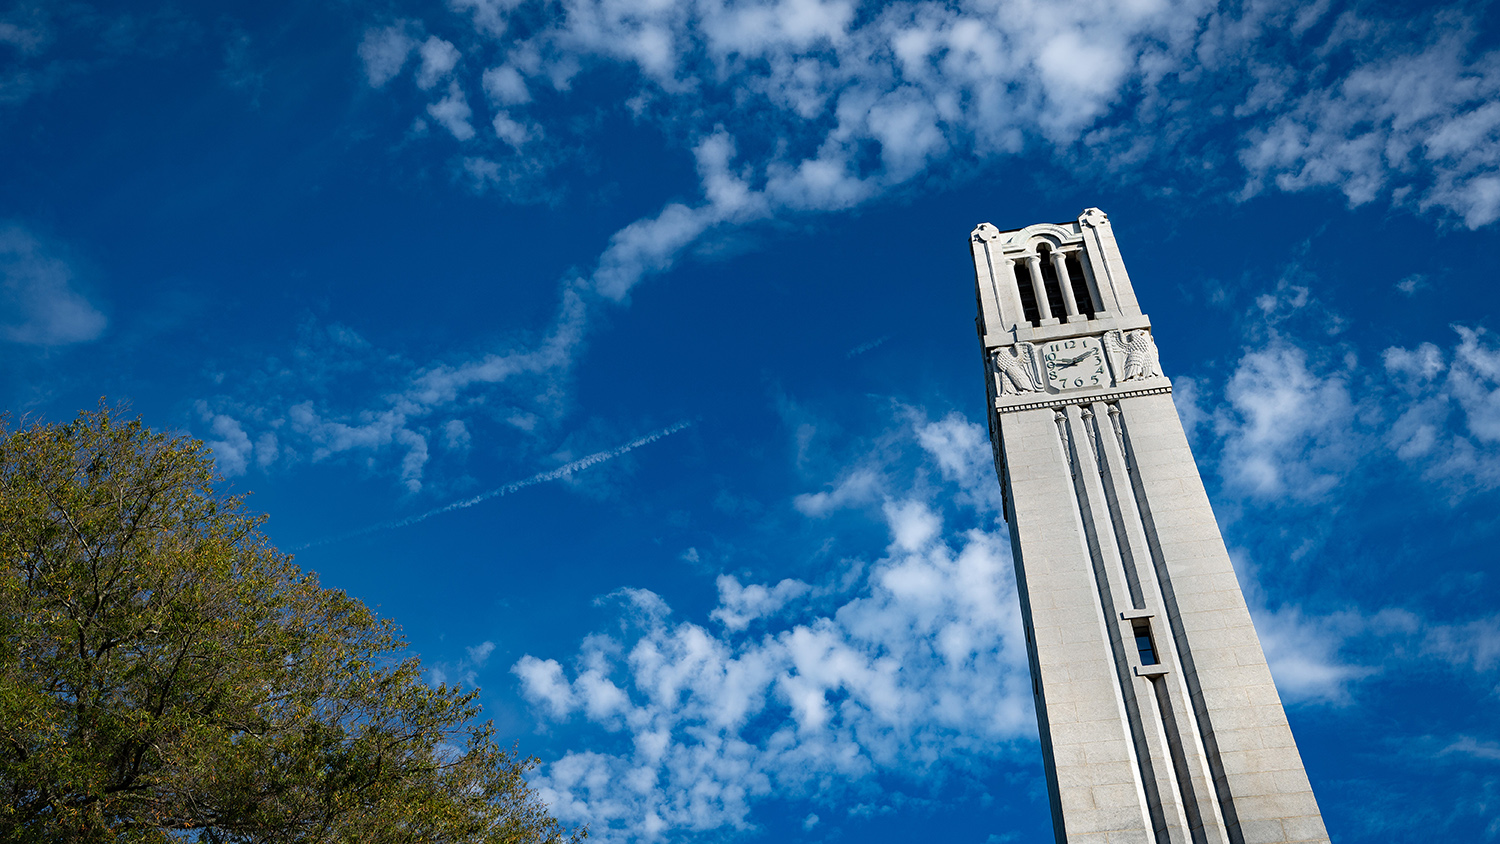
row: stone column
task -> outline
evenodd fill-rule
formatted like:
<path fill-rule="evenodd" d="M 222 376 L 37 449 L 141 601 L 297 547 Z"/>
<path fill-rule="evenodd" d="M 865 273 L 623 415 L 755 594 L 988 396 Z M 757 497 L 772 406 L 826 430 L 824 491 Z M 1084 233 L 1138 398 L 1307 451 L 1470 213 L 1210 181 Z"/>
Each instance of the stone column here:
<path fill-rule="evenodd" d="M 1029 255 L 1025 258 L 1029 272 L 1032 286 L 1037 303 L 1040 317 L 1044 325 L 1048 320 L 1052 320 L 1054 324 L 1059 321 L 1054 318 L 1047 295 L 1044 282 L 1040 268 L 1040 258 L 1035 255 Z"/>
<path fill-rule="evenodd" d="M 1065 262 L 1065 257 L 1060 249 L 1052 249 L 1049 254 L 1051 261 L 1058 279 L 1066 310 L 1068 321 L 1076 321 L 1071 318 L 1080 314 Z"/>

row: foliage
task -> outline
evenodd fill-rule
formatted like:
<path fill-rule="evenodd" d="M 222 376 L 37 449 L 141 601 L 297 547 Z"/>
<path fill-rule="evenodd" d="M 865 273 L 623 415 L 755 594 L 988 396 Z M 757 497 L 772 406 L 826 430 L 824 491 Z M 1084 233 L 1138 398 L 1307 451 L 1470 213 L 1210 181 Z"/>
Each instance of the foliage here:
<path fill-rule="evenodd" d="M 216 494 L 210 454 L 201 442 L 163 436 L 104 407 L 65 424 L 0 429 L 0 839 L 45 842 L 541 842 L 583 837 L 562 828 L 528 788 L 523 775 L 536 762 L 497 746 L 491 725 L 474 726 L 477 693 L 423 684 L 417 659 L 401 657 L 405 645 L 392 621 L 377 618 L 359 601 L 320 584 L 272 547 L 240 497 Z"/>

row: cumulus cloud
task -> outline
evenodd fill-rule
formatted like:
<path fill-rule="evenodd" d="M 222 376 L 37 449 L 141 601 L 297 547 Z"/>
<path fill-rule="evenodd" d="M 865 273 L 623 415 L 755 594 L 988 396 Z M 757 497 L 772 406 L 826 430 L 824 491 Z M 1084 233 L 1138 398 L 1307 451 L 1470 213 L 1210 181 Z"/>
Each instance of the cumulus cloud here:
<path fill-rule="evenodd" d="M 1383 354 L 1384 369 L 1394 382 L 1403 409 L 1390 428 L 1385 440 L 1400 458 L 1420 468 L 1425 476 L 1451 485 L 1456 489 L 1492 489 L 1500 484 L 1500 344 L 1487 330 L 1454 325 L 1460 341 L 1447 352 L 1429 341 L 1411 349 L 1391 346 Z"/>
<path fill-rule="evenodd" d="M 1457 624 L 1433 625 L 1423 631 L 1422 652 L 1440 658 L 1455 666 L 1483 673 L 1493 672 L 1500 664 L 1500 614 Z"/>
<path fill-rule="evenodd" d="M 466 451 L 472 443 L 472 438 L 465 423 L 461 420 L 454 419 L 444 424 L 443 429 L 443 439 L 445 448 L 451 451 Z"/>
<path fill-rule="evenodd" d="M 1282 190 L 1292 191 L 1331 186 L 1343 192 L 1351 205 L 1367 204 L 1387 190 L 1418 191 L 1420 208 L 1439 207 L 1455 213 L 1471 229 L 1500 219 L 1500 109 L 1500 53 L 1486 53 L 1469 60 L 1472 31 L 1449 24 L 1444 35 L 1418 52 L 1375 59 L 1358 66 L 1334 84 L 1306 91 L 1284 114 L 1250 132 L 1240 158 L 1250 175 L 1250 192 L 1261 189 L 1269 180 Z"/>
<path fill-rule="evenodd" d="M 418 42 L 414 36 L 414 25 L 408 21 L 400 21 L 389 26 L 381 28 L 371 28 L 366 31 L 358 48 L 358 54 L 363 64 L 367 80 L 371 87 L 380 88 L 400 73 Z"/>
<path fill-rule="evenodd" d="M 958 501 L 974 506 L 979 512 L 999 515 L 1002 508 L 992 448 L 987 430 L 970 422 L 957 412 L 950 413 L 942 419 L 932 423 L 913 410 L 914 429 L 919 443 L 935 462 L 944 480 L 955 483 L 959 490 Z"/>
<path fill-rule="evenodd" d="M 449 0 L 449 6 L 456 11 L 469 13 L 477 30 L 496 37 L 503 35 L 508 25 L 508 15 L 520 4 L 520 0 Z"/>
<path fill-rule="evenodd" d="M 1033 716 L 1020 613 L 1005 530 L 955 526 L 993 513 L 994 501 L 973 489 L 982 481 L 994 484 L 982 426 L 952 415 L 935 420 L 917 408 L 896 408 L 897 426 L 880 437 L 880 460 L 863 457 L 839 476 L 874 475 L 856 518 L 874 518 L 884 529 L 885 547 L 824 584 L 720 575 L 709 625 L 676 616 L 659 594 L 623 588 L 607 599 L 619 606 L 619 627 L 588 636 L 571 656 L 524 655 L 510 666 L 523 695 L 543 722 L 572 723 L 584 732 L 586 750 L 569 750 L 540 768 L 533 782 L 546 801 L 568 822 L 588 821 L 602 840 L 657 840 L 754 828 L 762 800 L 856 800 L 874 779 L 923 781 L 947 765 L 980 769 L 1032 735 Z M 1441 624 L 1399 607 L 1314 613 L 1295 603 L 1268 607 L 1253 576 L 1246 585 L 1255 621 L 1279 691 L 1288 705 L 1343 706 L 1358 700 L 1361 683 L 1406 660 L 1440 661 L 1455 670 L 1487 676 L 1500 669 L 1500 628 L 1494 616 Z"/>
<path fill-rule="evenodd" d="M 456 82 L 450 84 L 447 95 L 436 103 L 430 104 L 427 108 L 428 115 L 449 131 L 458 141 L 466 141 L 474 137 L 475 131 L 470 122 L 472 111 L 460 86 Z"/>
<path fill-rule="evenodd" d="M 932 530 L 912 536 L 908 522 L 941 523 L 919 500 L 890 507 L 891 553 L 873 565 L 862 590 L 827 615 L 769 630 L 758 638 L 741 634 L 746 589 L 762 598 L 805 589 L 805 584 L 730 588 L 720 579 L 722 603 L 713 613 L 726 628 L 721 635 L 688 621 L 672 622 L 666 612 L 640 615 L 627 637 L 591 636 L 568 670 L 556 661 L 524 656 L 513 669 L 528 700 L 553 719 L 579 718 L 626 739 L 616 752 L 572 751 L 546 766 L 534 781 L 541 797 L 569 821 L 588 820 L 603 840 L 657 837 L 668 832 L 749 828 L 753 804 L 774 792 L 782 797 L 857 788 L 860 778 L 876 771 L 907 775 L 959 754 L 985 759 L 1004 752 L 1005 741 L 1031 733 L 1033 721 L 1019 616 L 1004 537 L 975 530 L 945 537 Z"/>
<path fill-rule="evenodd" d="M 1293 603 L 1270 609 L 1256 602 L 1251 607 L 1257 631 L 1281 696 L 1289 703 L 1314 703 L 1344 705 L 1353 701 L 1358 682 L 1411 659 L 1437 660 L 1455 670 L 1486 677 L 1500 668 L 1500 616 L 1493 615 L 1445 623 L 1397 606 L 1365 611 L 1354 607 L 1322 615 L 1311 614 Z M 1260 597 L 1252 586 L 1252 598 Z"/>
<path fill-rule="evenodd" d="M 567 660 L 525 655 L 512 666 L 525 697 L 549 721 L 576 720 L 600 732 L 587 751 L 572 751 L 546 765 L 534 780 L 541 796 L 566 820 L 589 820 L 592 835 L 607 840 L 654 839 L 678 833 L 746 829 L 754 825 L 755 804 L 771 796 L 821 799 L 866 788 L 873 773 L 916 778 L 937 766 L 995 759 L 1034 729 L 1024 642 L 1004 532 L 953 528 L 939 507 L 954 500 L 958 478 L 936 489 L 894 468 L 879 486 L 893 491 L 883 506 L 866 511 L 884 525 L 890 544 L 847 585 L 818 587 L 792 579 L 760 584 L 724 574 L 717 579 L 719 603 L 709 614 L 717 629 L 675 617 L 659 595 L 629 588 L 616 593 L 625 623 L 620 634 L 594 634 Z M 921 458 L 920 477 L 954 454 L 939 436 L 923 447 L 909 418 L 896 435 Z"/>
<path fill-rule="evenodd" d="M 1456 497 L 1500 488 L 1500 342 L 1484 328 L 1454 325 L 1457 341 L 1446 349 L 1433 342 L 1384 349 L 1374 369 L 1360 367 L 1352 353 L 1333 355 L 1324 343 L 1273 331 L 1242 355 L 1222 387 L 1200 379 L 1179 379 L 1176 398 L 1180 415 L 1189 434 L 1210 420 L 1214 440 L 1209 443 L 1225 493 L 1259 503 L 1282 501 L 1306 504 L 1323 501 L 1346 480 L 1392 456 Z M 1260 298 L 1271 321 L 1278 319 L 1286 297 L 1268 295 Z"/>
<path fill-rule="evenodd" d="M 1224 390 L 1225 406 L 1218 411 L 1214 423 L 1224 442 L 1219 470 L 1229 488 L 1261 499 L 1286 498 L 1317 499 L 1334 487 L 1362 453 L 1355 425 L 1355 408 L 1346 371 L 1326 366 L 1315 372 L 1306 350 L 1282 338 L 1243 356 Z"/>
<path fill-rule="evenodd" d="M 758 584 L 744 586 L 733 575 L 721 575 L 718 579 L 719 606 L 710 613 L 710 617 L 719 622 L 727 629 L 735 631 L 743 630 L 756 620 L 773 614 L 792 600 L 807 594 L 812 589 L 808 584 L 792 579 L 785 579 L 770 587 Z"/>
<path fill-rule="evenodd" d="M 533 139 L 534 135 L 539 133 L 535 128 L 512 119 L 507 113 L 502 111 L 497 113 L 492 122 L 492 127 L 497 137 L 518 150 L 529 141 Z"/>
<path fill-rule="evenodd" d="M 1375 674 L 1377 669 L 1351 661 L 1342 651 L 1351 638 L 1366 630 L 1370 621 L 1356 612 L 1349 611 L 1322 616 L 1306 615 L 1299 606 L 1289 605 L 1272 610 L 1257 607 L 1253 613 L 1257 633 L 1280 694 L 1286 703 L 1348 703 L 1353 682 Z"/>
<path fill-rule="evenodd" d="M 879 500 L 883 493 L 884 475 L 873 467 L 855 467 L 836 482 L 831 490 L 799 494 L 794 500 L 794 505 L 799 512 L 811 517 L 822 517 L 842 508 L 872 503 Z"/>
<path fill-rule="evenodd" d="M 452 43 L 435 36 L 429 36 L 418 48 L 420 63 L 415 80 L 417 87 L 423 90 L 429 90 L 448 77 L 457 65 L 461 55 L 459 51 Z"/>
<path fill-rule="evenodd" d="M 1100 173 L 1119 174 L 1172 156 L 1172 171 L 1201 171 L 1256 191 L 1338 189 L 1357 205 L 1377 198 L 1456 215 L 1470 226 L 1485 225 L 1498 214 L 1500 153 L 1493 93 L 1500 82 L 1500 54 L 1477 48 L 1465 18 L 1450 13 L 1443 27 L 1403 29 L 1350 12 L 1336 18 L 1325 8 L 1279 0 L 1228 8 L 1201 0 L 1122 4 L 1094 0 L 1047 9 L 982 2 L 898 4 L 862 13 L 848 0 L 767 0 L 763 2 L 679 4 L 578 0 L 532 15 L 525 31 L 507 25 L 531 0 L 452 0 L 457 18 L 402 21 L 368 30 L 359 49 L 370 84 L 380 87 L 413 63 L 416 88 L 444 94 L 424 102 L 425 115 L 466 146 L 453 168 L 469 186 L 520 202 L 546 201 L 560 190 L 545 181 L 570 144 L 588 148 L 595 102 L 580 88 L 606 75 L 630 91 L 626 104 L 638 121 L 657 122 L 695 158 L 698 196 L 674 198 L 612 234 L 589 274 L 586 296 L 621 303 L 642 279 L 670 269 L 703 242 L 729 230 L 791 215 L 842 211 L 929 180 L 963 178 L 1001 157 L 1039 152 Z M 1292 400 L 1342 401 L 1340 372 L 1327 385 L 1295 380 L 1319 367 L 1289 353 L 1245 361 L 1230 412 L 1242 453 L 1232 481 L 1263 496 L 1316 493 L 1337 483 L 1342 449 L 1332 425 L 1295 415 Z M 479 42 L 496 58 L 484 70 L 464 62 L 458 45 Z M 1291 456 L 1290 444 L 1311 436 L 1313 451 Z M 429 27 L 453 28 L 448 37 L 428 34 Z"/>
<path fill-rule="evenodd" d="M 673 201 L 614 234 L 593 278 L 603 295 L 618 300 L 641 278 L 672 266 L 681 253 L 722 226 L 750 224 L 779 214 L 836 211 L 859 205 L 925 177 L 960 178 L 988 160 L 1029 151 L 1049 151 L 1076 165 L 1113 173 L 1169 157 L 1179 170 L 1183 155 L 1244 185 L 1244 198 L 1264 190 L 1332 189 L 1359 205 L 1384 195 L 1396 202 L 1453 213 L 1473 228 L 1500 216 L 1500 109 L 1492 102 L 1500 85 L 1500 53 L 1477 50 L 1468 20 L 1449 12 L 1430 28 L 1393 26 L 1351 10 L 1333 21 L 1327 7 L 1281 0 L 1231 7 L 1199 0 L 1122 4 L 1097 0 L 1047 8 L 985 2 L 897 4 L 860 15 L 848 0 L 775 0 L 684 4 L 577 0 L 555 8 L 522 36 L 505 25 L 526 0 L 456 0 L 465 36 L 493 42 L 503 59 L 476 79 L 458 73 L 458 48 L 434 35 L 422 42 L 418 85 L 429 89 L 445 79 L 481 87 L 494 107 L 491 166 L 532 137 L 579 132 L 567 104 L 584 71 L 603 67 L 634 90 L 628 102 L 637 119 L 660 121 L 696 149 L 702 201 Z M 418 42 L 406 29 L 372 30 L 361 49 L 372 84 L 395 73 Z M 705 145 L 752 150 L 732 168 L 704 166 Z M 547 110 L 536 108 L 535 91 L 553 91 Z M 547 156 L 531 153 L 544 170 Z"/>
<path fill-rule="evenodd" d="M 10 342 L 39 346 L 61 346 L 95 340 L 102 334 L 108 320 L 74 285 L 73 271 L 69 264 L 27 230 L 18 226 L 0 226 L 0 336 Z"/>
<path fill-rule="evenodd" d="M 208 412 L 206 406 L 200 403 L 199 411 L 210 425 L 210 429 L 214 438 L 205 441 L 214 453 L 216 469 L 227 478 L 244 474 L 253 455 L 254 446 L 238 420 L 226 415 Z"/>
<path fill-rule="evenodd" d="M 532 100 L 526 81 L 518 70 L 513 65 L 501 65 L 485 71 L 482 78 L 483 89 L 490 99 L 502 106 L 514 106 L 526 104 Z"/>
<path fill-rule="evenodd" d="M 470 662 L 477 667 L 483 667 L 495 648 L 495 644 L 490 641 L 484 641 L 479 645 L 470 647 L 466 649 Z"/>

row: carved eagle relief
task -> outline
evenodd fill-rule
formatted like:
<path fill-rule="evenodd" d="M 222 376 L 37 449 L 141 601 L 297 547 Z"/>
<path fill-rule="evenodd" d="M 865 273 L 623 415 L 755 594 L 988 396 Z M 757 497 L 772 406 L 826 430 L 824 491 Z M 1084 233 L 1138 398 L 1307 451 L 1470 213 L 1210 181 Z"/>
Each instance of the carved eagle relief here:
<path fill-rule="evenodd" d="M 1124 382 L 1154 377 L 1161 375 L 1158 352 L 1153 339 L 1148 330 L 1140 329 L 1126 332 L 1116 329 L 1104 333 L 1102 341 L 1115 360 L 1124 357 L 1120 380 Z"/>
<path fill-rule="evenodd" d="M 1033 343 L 1019 342 L 1014 347 L 997 349 L 992 355 L 999 380 L 1002 395 L 1016 393 L 1039 392 L 1041 380 L 1037 367 Z"/>

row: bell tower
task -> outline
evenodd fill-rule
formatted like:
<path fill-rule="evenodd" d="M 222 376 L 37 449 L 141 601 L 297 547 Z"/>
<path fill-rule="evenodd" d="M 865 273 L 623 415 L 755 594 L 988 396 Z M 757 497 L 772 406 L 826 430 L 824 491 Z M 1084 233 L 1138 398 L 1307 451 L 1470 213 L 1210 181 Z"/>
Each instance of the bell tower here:
<path fill-rule="evenodd" d="M 992 441 L 1013 551 L 1056 840 L 1060 842 L 1205 842 L 1209 844 L 1272 844 L 1329 841 L 1287 719 L 1170 395 L 1173 386 L 1161 369 L 1149 319 L 1141 311 L 1106 214 L 1091 207 L 1072 223 L 1034 225 L 1008 232 L 983 223 L 971 234 Z"/>

